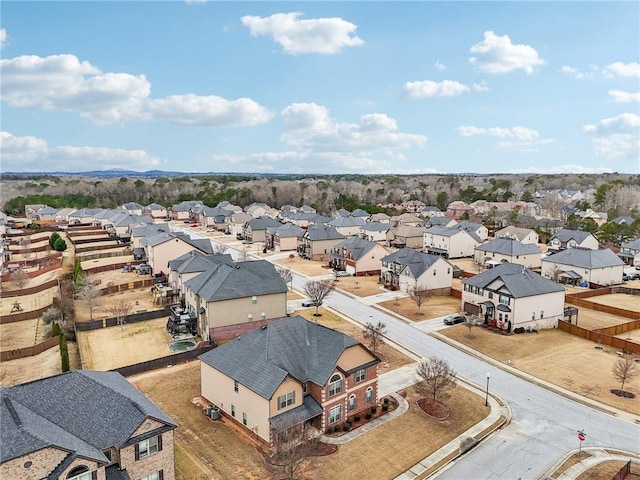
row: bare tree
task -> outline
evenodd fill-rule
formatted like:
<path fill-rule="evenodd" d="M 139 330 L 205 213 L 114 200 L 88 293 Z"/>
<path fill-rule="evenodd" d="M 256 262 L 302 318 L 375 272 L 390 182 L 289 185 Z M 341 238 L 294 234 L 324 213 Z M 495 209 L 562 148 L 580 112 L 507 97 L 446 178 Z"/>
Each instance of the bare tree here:
<path fill-rule="evenodd" d="M 19 268 L 10 275 L 10 279 L 13 283 L 17 289 L 21 289 L 25 287 L 29 279 L 28 274 L 21 268 Z"/>
<path fill-rule="evenodd" d="M 452 370 L 446 360 L 433 356 L 428 359 L 421 361 L 416 368 L 416 383 L 415 388 L 419 394 L 430 397 L 434 401 L 445 396 L 445 390 L 456 384 L 456 372 Z"/>
<path fill-rule="evenodd" d="M 630 381 L 636 378 L 640 373 L 637 365 L 634 361 L 632 357 L 626 356 L 627 357 L 619 358 L 613 366 L 612 371 L 613 374 L 616 379 L 621 382 L 621 386 L 620 390 L 624 393 L 624 385 L 626 381 Z"/>
<path fill-rule="evenodd" d="M 96 299 L 102 295 L 102 293 L 98 287 L 98 283 L 92 274 L 86 274 L 82 280 L 82 282 L 77 294 L 78 299 L 86 303 L 88 310 L 89 310 L 90 320 L 93 320 L 93 310 L 96 304 Z"/>
<path fill-rule="evenodd" d="M 408 293 L 413 302 L 415 303 L 418 308 L 418 315 L 424 315 L 421 311 L 421 307 L 429 298 L 432 295 L 430 290 L 428 290 L 425 286 L 419 285 L 415 285 L 417 286 L 408 288 Z"/>
<path fill-rule="evenodd" d="M 335 282 L 331 279 L 326 279 L 324 280 L 316 280 L 307 282 L 304 287 L 304 290 L 306 294 L 314 303 L 316 310 L 314 316 L 320 316 L 318 310 L 324 299 L 328 297 L 332 293 L 335 288 Z"/>
<path fill-rule="evenodd" d="M 467 337 L 471 339 L 476 338 L 472 334 L 472 328 L 476 325 L 478 324 L 478 318 L 473 314 L 461 310 L 459 311 L 460 315 L 465 319 L 464 325 L 468 327 L 468 333 Z"/>
<path fill-rule="evenodd" d="M 216 242 L 212 242 L 212 250 L 214 255 L 220 255 L 224 254 L 228 251 L 229 247 L 229 246 L 223 243 Z"/>
<path fill-rule="evenodd" d="M 107 312 L 116 317 L 118 325 L 124 328 L 125 317 L 131 313 L 133 306 L 130 302 L 120 301 L 112 305 L 107 308 Z"/>
<path fill-rule="evenodd" d="M 244 246 L 240 253 L 240 260 L 244 262 L 245 261 L 247 261 L 248 255 L 248 248 L 245 246 Z"/>
<path fill-rule="evenodd" d="M 276 452 L 270 461 L 275 465 L 282 468 L 288 480 L 293 480 L 301 466 L 312 454 L 317 447 L 318 439 L 316 438 L 309 439 L 307 429 L 304 425 L 298 425 L 276 434 Z"/>
<path fill-rule="evenodd" d="M 289 290 L 292 290 L 292 286 L 293 276 L 291 270 L 284 268 L 278 268 L 277 271 L 280 276 L 285 280 L 285 283 L 290 284 Z"/>
<path fill-rule="evenodd" d="M 373 322 L 368 322 L 363 330 L 363 336 L 369 339 L 370 345 L 374 355 L 377 351 L 379 345 L 384 343 L 384 336 L 386 332 L 386 324 L 380 320 L 375 324 L 371 323 Z"/>

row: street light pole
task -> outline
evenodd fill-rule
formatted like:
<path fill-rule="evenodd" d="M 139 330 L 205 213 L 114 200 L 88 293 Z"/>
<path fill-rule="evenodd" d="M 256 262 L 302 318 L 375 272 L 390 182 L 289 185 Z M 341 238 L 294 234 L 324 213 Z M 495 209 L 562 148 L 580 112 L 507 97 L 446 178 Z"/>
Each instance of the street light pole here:
<path fill-rule="evenodd" d="M 490 375 L 490 374 L 488 371 L 486 375 L 487 382 L 486 387 L 485 406 L 488 406 L 489 385 Z"/>

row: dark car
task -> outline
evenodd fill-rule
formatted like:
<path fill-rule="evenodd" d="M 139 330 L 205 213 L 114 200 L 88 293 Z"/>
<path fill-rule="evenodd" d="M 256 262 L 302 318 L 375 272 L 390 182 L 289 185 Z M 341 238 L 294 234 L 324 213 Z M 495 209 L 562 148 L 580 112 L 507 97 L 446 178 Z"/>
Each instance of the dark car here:
<path fill-rule="evenodd" d="M 462 315 L 458 314 L 453 314 L 446 316 L 444 319 L 444 324 L 449 325 L 453 325 L 461 323 L 463 323 L 467 320 Z"/>
<path fill-rule="evenodd" d="M 314 299 L 306 299 L 301 302 L 302 307 L 311 307 L 316 306 L 316 301 L 312 300 Z M 317 305 L 317 306 L 321 306 L 322 305 L 322 301 L 320 301 Z"/>

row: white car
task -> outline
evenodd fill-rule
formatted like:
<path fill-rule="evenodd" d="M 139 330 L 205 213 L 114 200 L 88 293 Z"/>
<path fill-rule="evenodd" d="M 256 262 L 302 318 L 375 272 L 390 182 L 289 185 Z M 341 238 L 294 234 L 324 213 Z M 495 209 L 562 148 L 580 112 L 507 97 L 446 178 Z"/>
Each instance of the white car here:
<path fill-rule="evenodd" d="M 316 306 L 316 301 L 308 298 L 304 300 L 301 302 L 302 307 L 312 307 Z M 317 305 L 317 306 L 321 306 L 322 305 L 322 301 L 320 301 Z"/>
<path fill-rule="evenodd" d="M 340 271 L 334 270 L 334 273 L 335 277 L 344 277 L 351 276 L 351 274 L 346 271 Z"/>

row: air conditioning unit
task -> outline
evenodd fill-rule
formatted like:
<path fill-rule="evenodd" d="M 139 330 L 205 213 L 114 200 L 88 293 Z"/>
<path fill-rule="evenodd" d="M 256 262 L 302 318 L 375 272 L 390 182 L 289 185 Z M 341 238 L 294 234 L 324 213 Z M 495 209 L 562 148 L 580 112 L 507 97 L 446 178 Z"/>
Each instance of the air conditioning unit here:
<path fill-rule="evenodd" d="M 218 420 L 220 417 L 220 409 L 217 407 L 213 407 L 209 415 L 212 420 Z"/>
<path fill-rule="evenodd" d="M 206 416 L 210 417 L 211 415 L 212 409 L 213 411 L 214 405 L 212 404 L 208 404 L 206 410 Z"/>

